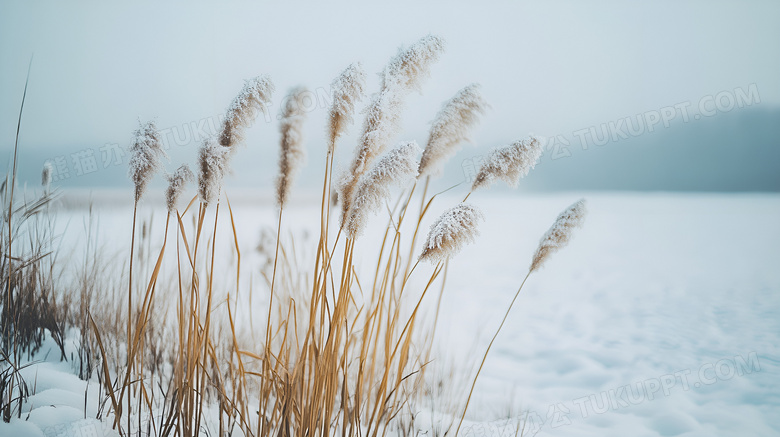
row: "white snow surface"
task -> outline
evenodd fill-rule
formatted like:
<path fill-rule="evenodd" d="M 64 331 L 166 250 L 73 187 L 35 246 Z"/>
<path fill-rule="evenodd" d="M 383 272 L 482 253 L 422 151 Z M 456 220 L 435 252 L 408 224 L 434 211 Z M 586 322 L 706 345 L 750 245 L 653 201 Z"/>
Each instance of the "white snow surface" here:
<path fill-rule="evenodd" d="M 526 272 L 540 238 L 562 210 L 581 197 L 588 200 L 588 213 L 583 228 L 576 229 L 569 246 L 554 254 L 541 270 L 531 275 L 492 349 L 479 380 L 460 435 L 467 436 L 513 436 L 516 424 L 524 421 L 528 435 L 603 436 L 780 436 L 780 199 L 778 194 L 561 193 L 544 195 L 514 193 L 497 196 L 479 192 L 468 198 L 486 214 L 476 243 L 467 246 L 450 263 L 437 334 L 443 360 L 453 360 L 456 376 L 467 377 L 474 369 Z M 36 392 L 21 418 L 0 424 L 0 436 L 81 436 L 111 429 L 95 420 L 95 401 L 91 400 L 84 415 L 85 384 L 76 377 L 70 363 L 58 363 L 54 350 L 46 359 L 25 369 L 26 379 L 37 381 Z M 231 197 L 244 257 L 251 263 L 261 226 L 275 226 L 276 214 L 271 198 L 260 201 Z M 93 198 L 100 218 L 102 238 L 120 247 L 128 245 L 132 198 L 126 194 Z M 302 203 L 294 198 L 285 213 L 285 226 L 294 231 L 308 230 L 311 245 L 318 225 L 319 202 Z M 61 210 L 59 219 L 72 221 L 63 246 L 76 243 L 86 210 L 79 206 Z M 425 231 L 439 214 L 462 199 L 458 194 L 438 197 L 421 229 Z M 146 198 L 141 216 L 154 207 L 156 220 L 164 219 L 164 202 Z M 372 244 L 372 227 L 355 250 Z M 418 425 L 431 420 L 428 413 L 419 414 Z M 379 217 L 370 226 L 382 227 L 386 219 Z M 371 268 L 373 259 L 355 260 Z M 417 269 L 429 275 L 433 266 Z"/>

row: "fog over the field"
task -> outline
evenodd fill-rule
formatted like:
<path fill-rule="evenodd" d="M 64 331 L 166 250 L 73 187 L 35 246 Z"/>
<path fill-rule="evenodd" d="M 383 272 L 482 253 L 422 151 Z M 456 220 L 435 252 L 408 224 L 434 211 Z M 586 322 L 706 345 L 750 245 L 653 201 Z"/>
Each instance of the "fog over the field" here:
<path fill-rule="evenodd" d="M 242 187 L 270 187 L 275 175 L 279 133 L 275 115 L 288 88 L 303 84 L 313 91 L 307 131 L 310 171 L 304 172 L 297 185 L 312 190 L 320 183 L 324 149 L 323 132 L 331 80 L 351 62 L 360 61 L 369 74 L 368 93 L 378 89 L 378 73 L 400 45 L 408 45 L 430 32 L 448 41 L 447 52 L 433 68 L 421 95 L 412 95 L 403 116 L 403 132 L 398 138 L 426 142 L 429 123 L 442 103 L 464 85 L 478 81 L 492 107 L 464 150 L 450 163 L 441 187 L 466 180 L 489 149 L 533 133 L 550 139 L 541 164 L 521 186 L 528 190 L 608 189 L 723 191 L 780 191 L 780 6 L 778 2 L 557 2 L 443 3 L 392 1 L 382 5 L 347 2 L 328 5 L 291 2 L 270 6 L 259 2 L 110 4 L 99 2 L 3 2 L 0 11 L 0 167 L 7 168 L 29 60 L 34 55 L 20 139 L 20 178 L 35 184 L 42 164 L 49 159 L 66 171 L 59 185 L 89 187 L 131 186 L 126 176 L 126 148 L 138 120 L 156 119 L 170 147 L 171 170 L 182 161 L 193 162 L 200 137 L 212 133 L 220 115 L 248 77 L 270 74 L 277 87 L 270 119 L 260 119 L 250 131 L 229 184 Z M 362 120 L 359 115 L 349 134 L 337 147 L 342 162 L 350 158 Z"/>

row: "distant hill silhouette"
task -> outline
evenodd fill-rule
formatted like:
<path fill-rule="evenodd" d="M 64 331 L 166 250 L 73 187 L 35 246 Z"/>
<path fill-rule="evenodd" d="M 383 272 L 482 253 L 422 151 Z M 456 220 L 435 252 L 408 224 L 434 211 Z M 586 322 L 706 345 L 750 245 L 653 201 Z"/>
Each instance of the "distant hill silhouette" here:
<path fill-rule="evenodd" d="M 540 164 L 523 182 L 523 186 L 529 189 L 556 190 L 649 190 L 672 191 L 780 191 L 780 108 L 768 109 L 752 107 L 739 109 L 698 120 L 672 122 L 668 128 L 657 129 L 653 132 L 608 143 L 602 146 L 590 145 L 588 150 L 582 150 L 577 140 L 569 147 L 572 156 L 552 160 L 548 150 Z"/>
<path fill-rule="evenodd" d="M 546 151 L 539 165 L 521 183 L 520 189 L 532 191 L 567 190 L 712 191 L 780 191 L 780 108 L 760 108 L 754 106 L 683 123 L 679 118 L 666 129 L 659 126 L 652 132 L 598 146 L 591 144 L 587 150 L 582 150 L 578 141 L 569 134 L 571 156 L 552 160 L 550 150 Z M 19 180 L 38 185 L 43 162 L 56 156 L 65 156 L 71 171 L 70 177 L 57 185 L 89 188 L 130 187 L 125 158 L 123 163 L 102 168 L 99 145 L 64 145 L 38 147 L 22 144 L 20 148 Z M 463 160 L 477 155 L 476 148 L 465 149 L 448 164 L 444 178 L 436 183 L 444 187 L 464 180 Z M 77 178 L 71 154 L 91 147 L 95 152 L 99 170 Z M 319 175 L 307 184 L 302 179 L 300 190 L 319 190 Z M 9 148 L 1 158 L 0 164 L 8 166 Z M 232 179 L 231 186 L 242 188 L 241 179 Z M 163 184 L 162 178 L 157 178 L 155 185 Z M 195 150 L 185 150 L 193 156 Z M 479 151 L 487 153 L 487 146 Z"/>

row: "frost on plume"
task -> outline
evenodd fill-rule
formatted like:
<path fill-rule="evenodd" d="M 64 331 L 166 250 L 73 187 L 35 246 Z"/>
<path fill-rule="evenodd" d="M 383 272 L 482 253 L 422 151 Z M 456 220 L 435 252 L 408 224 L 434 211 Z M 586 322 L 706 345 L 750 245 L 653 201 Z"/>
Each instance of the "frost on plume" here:
<path fill-rule="evenodd" d="M 407 90 L 415 90 L 419 91 L 422 78 L 427 77 L 431 65 L 437 61 L 439 57 L 443 52 L 445 47 L 445 43 L 443 39 L 434 35 L 427 35 L 412 45 L 405 49 L 399 49 L 398 53 L 387 65 L 382 75 L 382 88 L 387 88 L 399 86 Z"/>
<path fill-rule="evenodd" d="M 223 179 L 228 170 L 229 149 L 219 145 L 210 139 L 205 141 L 199 150 L 198 161 L 199 166 L 198 185 L 198 192 L 201 202 L 207 205 L 219 195 L 222 185 Z"/>
<path fill-rule="evenodd" d="M 436 61 L 443 50 L 444 43 L 441 38 L 430 35 L 425 37 L 405 50 L 401 50 L 387 65 L 382 75 L 382 85 L 379 93 L 374 95 L 371 102 L 365 111 L 366 115 L 360 146 L 356 154 L 353 164 L 352 172 L 359 175 L 366 171 L 376 157 L 381 154 L 400 129 L 400 120 L 405 97 L 412 89 L 419 89 L 422 78 L 427 77 L 431 64 Z"/>
<path fill-rule="evenodd" d="M 526 176 L 530 170 L 534 168 L 542 152 L 541 142 L 533 137 L 527 140 L 520 140 L 509 146 L 493 150 L 477 174 L 470 191 L 489 186 L 497 179 L 502 180 L 512 187 L 516 187 L 520 178 Z"/>
<path fill-rule="evenodd" d="M 482 212 L 473 205 L 463 202 L 444 212 L 431 227 L 420 257 L 421 261 L 439 262 L 457 254 L 465 244 L 473 242 L 479 234 L 478 225 L 484 218 Z"/>
<path fill-rule="evenodd" d="M 219 137 L 219 144 L 228 148 L 242 141 L 245 129 L 254 121 L 257 115 L 258 111 L 266 113 L 271 101 L 271 96 L 274 90 L 274 85 L 268 76 L 262 75 L 246 81 L 245 85 L 239 94 L 234 98 L 225 115 Z"/>
<path fill-rule="evenodd" d="M 401 110 L 403 109 L 403 103 L 397 94 L 389 91 L 384 91 L 374 96 L 370 104 L 365 110 L 366 114 L 364 132 L 361 138 L 362 147 L 357 150 L 353 164 L 353 172 L 360 174 L 364 173 L 375 158 L 383 152 L 388 144 L 400 129 Z"/>
<path fill-rule="evenodd" d="M 152 120 L 144 124 L 139 123 L 139 127 L 134 133 L 134 141 L 130 149 L 131 157 L 129 163 L 129 175 L 133 182 L 135 187 L 135 202 L 137 203 L 141 198 L 149 182 L 157 171 L 162 168 L 162 158 L 167 156 L 162 148 L 160 136 L 155 123 Z"/>
<path fill-rule="evenodd" d="M 369 172 L 361 179 L 356 189 L 354 200 L 344 223 L 344 227 L 351 238 L 359 236 L 364 230 L 370 215 L 373 215 L 390 196 L 390 187 L 395 186 L 403 186 L 413 181 L 417 174 L 417 159 L 420 149 L 416 142 L 412 141 L 401 144 L 379 159 Z"/>
<path fill-rule="evenodd" d="M 551 255 L 567 245 L 571 238 L 573 229 L 581 227 L 584 222 L 586 212 L 586 203 L 585 199 L 580 199 L 561 213 L 551 227 L 542 238 L 533 258 L 530 268 L 530 272 L 537 270 Z"/>
<path fill-rule="evenodd" d="M 362 99 L 366 75 L 360 63 L 355 63 L 347 67 L 334 81 L 331 86 L 333 90 L 333 103 L 330 109 L 328 127 L 328 152 L 333 153 L 335 148 L 335 144 L 338 137 L 345 133 L 347 125 L 353 122 L 352 117 L 355 109 L 355 105 Z"/>
<path fill-rule="evenodd" d="M 177 207 L 177 202 L 187 183 L 194 179 L 194 175 L 187 164 L 183 164 L 175 171 L 173 175 L 168 175 L 168 180 L 169 184 L 166 193 L 166 204 L 169 212 L 173 212 Z"/>
<path fill-rule="evenodd" d="M 397 55 L 393 57 L 383 71 L 380 91 L 374 95 L 366 111 L 366 116 L 359 144 L 350 168 L 342 177 L 339 194 L 342 200 L 342 222 L 346 217 L 352 204 L 353 194 L 360 177 L 366 172 L 376 157 L 382 154 L 400 128 L 400 115 L 404 105 L 404 99 L 412 89 L 419 90 L 422 79 L 428 76 L 430 67 L 444 50 L 444 41 L 439 37 L 428 35 L 406 49 L 401 49 Z"/>
<path fill-rule="evenodd" d="M 280 172 L 276 182 L 277 188 L 277 202 L 281 208 L 285 205 L 294 176 L 305 160 L 305 150 L 303 146 L 303 125 L 306 116 L 305 107 L 305 96 L 310 93 L 303 87 L 292 88 L 282 110 L 280 125 L 281 140 L 279 168 Z"/>
<path fill-rule="evenodd" d="M 478 123 L 480 115 L 484 113 L 489 106 L 480 93 L 478 84 L 472 84 L 460 90 L 460 91 L 444 104 L 434 120 L 430 131 L 429 138 L 421 159 L 419 172 L 421 176 L 437 176 L 441 174 L 445 162 L 457 152 L 459 144 L 469 139 L 469 131 Z"/>
<path fill-rule="evenodd" d="M 366 110 L 366 116 L 364 126 L 364 130 L 359 147 L 356 151 L 350 170 L 344 173 L 339 185 L 339 195 L 342 202 L 342 220 L 344 220 L 352 205 L 353 195 L 361 177 L 368 169 L 377 156 L 384 152 L 386 146 L 399 129 L 400 125 L 400 115 L 402 107 L 402 101 L 398 94 L 388 91 L 384 91 L 375 95 Z"/>

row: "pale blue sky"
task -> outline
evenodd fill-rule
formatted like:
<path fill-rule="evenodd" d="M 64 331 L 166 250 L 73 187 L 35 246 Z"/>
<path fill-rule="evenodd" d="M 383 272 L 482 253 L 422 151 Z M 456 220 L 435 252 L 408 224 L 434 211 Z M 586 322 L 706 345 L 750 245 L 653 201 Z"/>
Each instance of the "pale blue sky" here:
<path fill-rule="evenodd" d="M 65 155 L 110 143 L 128 144 L 138 116 L 144 120 L 156 117 L 159 127 L 178 127 L 222 112 L 247 77 L 268 73 L 277 85 L 274 111 L 287 89 L 298 84 L 326 90 L 334 76 L 350 62 L 361 61 L 369 74 L 368 92 L 376 90 L 376 75 L 401 44 L 409 44 L 427 33 L 441 35 L 449 47 L 423 88 L 423 94 L 410 97 L 400 138 L 425 142 L 428 124 L 443 101 L 470 82 L 480 82 L 492 108 L 473 137 L 478 149 L 466 149 L 461 157 L 474 155 L 531 133 L 551 136 L 688 101 L 696 104 L 702 97 L 755 84 L 760 92 L 760 108 L 780 107 L 780 2 L 417 2 L 395 1 L 368 5 L 363 2 L 340 2 L 330 5 L 290 2 L 274 6 L 252 2 L 143 3 L 71 2 L 2 2 L 0 8 L 0 140 L 3 165 L 13 142 L 17 114 L 29 58 L 35 53 L 21 140 L 35 166 L 44 156 Z M 236 167 L 235 183 L 247 185 L 267 185 L 273 178 L 279 133 L 275 121 L 253 126 Z M 312 165 L 322 160 L 325 108 L 310 112 L 308 145 Z M 175 149 L 171 168 L 181 160 L 194 160 L 196 142 Z M 345 161 L 353 149 L 358 125 L 338 147 Z M 91 185 L 100 179 L 82 179 Z"/>

